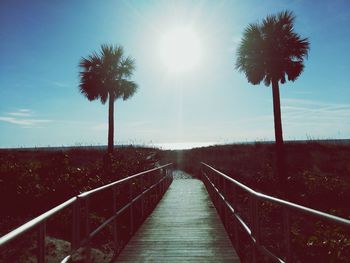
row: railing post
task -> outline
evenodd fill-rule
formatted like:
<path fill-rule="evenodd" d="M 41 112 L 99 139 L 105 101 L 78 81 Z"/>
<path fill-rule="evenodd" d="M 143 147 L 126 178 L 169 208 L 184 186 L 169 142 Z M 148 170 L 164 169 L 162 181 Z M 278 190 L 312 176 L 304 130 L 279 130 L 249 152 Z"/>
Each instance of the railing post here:
<path fill-rule="evenodd" d="M 144 193 L 143 195 L 144 189 L 144 181 L 142 176 L 141 178 L 141 190 L 142 194 L 140 199 L 142 200 L 140 200 L 141 206 L 141 217 L 143 221 L 144 215 Z"/>
<path fill-rule="evenodd" d="M 224 226 L 226 226 L 226 229 L 229 230 L 229 226 L 227 218 L 227 207 L 225 203 L 223 203 L 223 216 Z M 226 200 L 227 195 L 226 182 L 225 178 L 221 177 L 223 178 L 223 189 L 222 194 L 224 198 L 225 202 L 227 202 L 227 198 Z"/>
<path fill-rule="evenodd" d="M 161 197 L 164 193 L 165 191 L 165 172 L 164 170 L 163 175 L 161 179 L 162 180 L 160 184 L 161 193 Z"/>
<path fill-rule="evenodd" d="M 171 179 L 169 174 L 169 170 L 167 168 L 166 172 L 165 187 L 164 194 L 167 188 L 168 190 L 168 188 L 170 185 Z"/>
<path fill-rule="evenodd" d="M 217 196 L 217 200 L 219 209 L 219 213 L 222 220 L 223 217 L 223 204 L 220 199 L 221 199 L 219 194 L 215 195 Z M 218 182 L 216 186 L 219 191 L 220 194 L 222 191 L 222 182 L 223 178 L 222 177 L 218 177 Z"/>
<path fill-rule="evenodd" d="M 219 195 L 217 194 L 216 193 L 217 199 L 219 210 L 220 217 L 223 218 L 223 212 L 222 214 L 223 206 L 223 202 L 222 204 L 221 199 Z M 219 178 L 218 176 L 217 184 L 216 186 L 220 193 L 221 193 L 222 189 L 222 182 L 223 178 L 220 176 Z"/>
<path fill-rule="evenodd" d="M 252 195 L 250 197 L 251 221 L 252 227 L 252 232 L 254 239 L 255 237 L 256 243 L 254 244 L 253 251 L 253 261 L 254 263 L 257 262 L 258 250 L 257 248 L 260 246 L 260 233 L 259 222 L 258 215 L 259 217 L 258 204 L 258 198 Z"/>
<path fill-rule="evenodd" d="M 46 223 L 45 221 L 39 225 L 37 240 L 37 258 L 39 263 L 45 263 L 45 245 L 46 227 Z"/>
<path fill-rule="evenodd" d="M 89 196 L 87 196 L 85 202 L 85 227 L 86 245 L 86 262 L 91 262 L 91 247 L 89 238 L 90 232 L 90 220 L 89 215 L 90 211 L 90 204 Z"/>
<path fill-rule="evenodd" d="M 290 241 L 291 243 L 290 232 L 290 214 L 288 208 L 284 207 L 283 210 L 283 223 L 284 231 L 285 249 L 286 256 L 285 258 L 285 262 L 288 263 L 292 262 L 291 251 L 291 246 Z"/>
<path fill-rule="evenodd" d="M 117 228 L 117 218 L 115 218 L 113 224 L 113 234 L 114 248 L 114 252 L 117 253 L 118 251 Z M 116 186 L 113 186 L 113 191 L 112 196 L 113 200 L 112 207 L 113 212 L 112 216 L 115 216 L 117 211 L 117 207 L 116 192 Z"/>
<path fill-rule="evenodd" d="M 79 247 L 80 239 L 80 199 L 78 196 L 76 200 L 73 204 L 72 209 L 73 217 L 72 230 L 72 234 L 71 251 L 78 248 Z"/>
<path fill-rule="evenodd" d="M 166 190 L 166 186 L 167 178 L 168 175 L 167 168 L 165 168 L 164 176 L 164 180 L 162 182 L 162 194 L 165 194 Z"/>
<path fill-rule="evenodd" d="M 236 220 L 238 219 L 234 218 L 233 225 L 234 223 L 234 238 L 235 248 L 238 252 L 239 250 L 239 238 L 238 225 Z"/>
<path fill-rule="evenodd" d="M 130 207 L 130 234 L 132 237 L 133 233 L 134 223 L 133 208 L 134 206 L 132 202 L 133 197 L 132 184 L 133 183 L 130 183 L 129 188 L 129 201 L 131 202 Z"/>
<path fill-rule="evenodd" d="M 238 250 L 239 250 L 239 240 L 237 219 L 235 216 L 233 221 L 234 227 L 234 237 L 235 249 Z M 238 204 L 237 199 L 238 199 L 236 187 L 234 184 L 232 188 L 232 192 L 233 200 L 234 200 L 231 205 L 232 205 L 235 211 L 234 213 L 236 213 L 239 211 L 237 210 Z"/>
<path fill-rule="evenodd" d="M 162 193 L 162 185 L 161 184 L 156 186 L 158 194 L 157 202 L 159 200 Z M 161 169 L 160 173 L 160 177 L 161 179 L 163 175 L 163 171 L 165 170 Z"/>
<path fill-rule="evenodd" d="M 212 174 L 211 170 L 210 172 L 209 170 L 208 175 L 210 177 L 208 177 L 213 184 L 213 185 L 217 187 L 218 183 L 218 179 L 219 181 L 218 177 L 215 177 L 211 176 Z M 214 199 L 216 204 L 217 202 L 217 195 L 214 195 L 213 201 Z M 212 190 L 214 194 L 215 192 L 215 190 L 213 186 Z M 219 207 L 218 208 L 219 210 Z"/>
<path fill-rule="evenodd" d="M 163 195 L 165 191 L 165 184 L 166 178 L 166 174 L 165 171 L 162 178 L 161 187 L 161 194 Z"/>

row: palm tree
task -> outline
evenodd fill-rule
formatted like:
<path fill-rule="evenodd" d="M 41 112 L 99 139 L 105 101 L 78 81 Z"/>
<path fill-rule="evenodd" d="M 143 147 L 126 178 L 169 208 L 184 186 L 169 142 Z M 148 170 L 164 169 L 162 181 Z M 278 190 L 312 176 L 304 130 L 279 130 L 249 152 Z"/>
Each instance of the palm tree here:
<path fill-rule="evenodd" d="M 245 30 L 237 54 L 236 67 L 240 72 L 244 72 L 249 82 L 256 85 L 263 81 L 266 86 L 272 85 L 274 120 L 278 172 L 283 172 L 283 141 L 281 117 L 280 105 L 279 82 L 283 85 L 286 81 L 286 77 L 289 81 L 295 81 L 300 75 L 304 68 L 303 60 L 307 57 L 309 49 L 309 42 L 307 38 L 301 38 L 298 34 L 294 32 L 294 23 L 295 17 L 292 11 L 284 11 L 274 15 L 267 16 L 261 23 L 250 24 Z"/>
<path fill-rule="evenodd" d="M 135 68 L 135 64 L 133 59 L 129 57 L 124 57 L 124 52 L 122 46 L 102 45 L 99 53 L 94 52 L 86 58 L 83 57 L 80 61 L 79 66 L 81 68 L 79 89 L 81 93 L 87 97 L 90 101 L 100 99 L 101 103 L 104 104 L 109 100 L 109 116 L 108 139 L 108 153 L 112 153 L 114 145 L 114 102 L 119 98 L 125 100 L 131 97 L 137 90 L 137 84 L 130 79 Z"/>

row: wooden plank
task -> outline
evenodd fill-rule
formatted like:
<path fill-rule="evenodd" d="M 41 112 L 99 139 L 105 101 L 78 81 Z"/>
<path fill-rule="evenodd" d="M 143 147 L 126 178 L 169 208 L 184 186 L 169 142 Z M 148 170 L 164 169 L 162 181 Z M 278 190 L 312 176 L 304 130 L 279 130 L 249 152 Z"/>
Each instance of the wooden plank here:
<path fill-rule="evenodd" d="M 124 249 L 115 262 L 240 262 L 238 257 L 232 246 L 230 241 L 202 182 L 196 179 L 180 179 L 174 181 L 154 211 L 140 228 Z"/>

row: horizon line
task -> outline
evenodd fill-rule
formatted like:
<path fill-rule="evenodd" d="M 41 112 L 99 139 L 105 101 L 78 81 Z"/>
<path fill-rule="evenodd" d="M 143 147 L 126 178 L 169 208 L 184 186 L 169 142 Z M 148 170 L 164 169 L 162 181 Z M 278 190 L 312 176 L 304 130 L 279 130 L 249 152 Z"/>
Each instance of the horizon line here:
<path fill-rule="evenodd" d="M 132 147 L 149 148 L 153 148 L 163 150 L 186 150 L 205 147 L 218 146 L 236 145 L 245 144 L 254 144 L 256 143 L 271 144 L 276 142 L 273 140 L 254 140 L 248 141 L 222 142 L 177 142 L 155 143 L 123 143 L 114 145 L 115 148 Z M 0 147 L 0 150 L 60 150 L 64 150 L 84 148 L 107 149 L 107 145 L 92 145 L 72 145 L 50 146 L 31 146 L 9 147 Z M 314 142 L 342 144 L 350 144 L 350 138 L 343 138 L 341 139 L 337 138 L 335 139 L 305 139 L 285 140 L 284 143 L 301 143 Z"/>

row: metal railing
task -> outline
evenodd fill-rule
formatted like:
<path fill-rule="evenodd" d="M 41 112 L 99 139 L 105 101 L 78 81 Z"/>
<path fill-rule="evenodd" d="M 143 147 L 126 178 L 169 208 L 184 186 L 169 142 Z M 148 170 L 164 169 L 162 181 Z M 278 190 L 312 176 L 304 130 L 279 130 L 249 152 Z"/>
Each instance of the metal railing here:
<path fill-rule="evenodd" d="M 37 231 L 37 259 L 40 263 L 45 262 L 45 248 L 46 226 L 47 221 L 63 209 L 71 207 L 72 211 L 72 236 L 70 253 L 60 262 L 68 262 L 74 253 L 81 247 L 85 247 L 87 251 L 87 257 L 86 261 L 90 261 L 90 249 L 89 244 L 93 237 L 108 225 L 114 222 L 113 227 L 113 235 L 114 247 L 116 250 L 118 242 L 117 227 L 116 221 L 117 217 L 130 208 L 130 221 L 131 228 L 130 232 L 133 233 L 134 213 L 133 206 L 137 201 L 141 201 L 141 217 L 144 218 L 144 196 L 154 190 L 156 194 L 157 198 L 164 194 L 172 180 L 172 176 L 168 169 L 171 163 L 165 165 L 136 174 L 111 183 L 80 194 L 66 201 L 46 212 L 8 233 L 0 238 L 0 248 L 2 248 L 10 242 L 20 237 L 25 233 L 31 230 Z M 90 198 L 94 195 L 108 189 L 112 189 L 112 215 L 96 228 L 91 231 L 89 211 Z M 129 189 L 129 202 L 119 209 L 117 209 L 117 186 L 123 183 L 128 182 L 136 178 L 141 178 L 159 171 L 162 178 L 158 179 L 149 186 L 136 196 L 135 197 L 131 186 Z M 85 237 L 81 238 L 81 229 L 80 222 L 83 215 L 85 216 Z M 84 202 L 84 214 L 81 213 L 81 207 Z"/>
<path fill-rule="evenodd" d="M 328 221 L 345 227 L 350 230 L 350 220 L 339 217 L 300 205 L 254 191 L 254 190 L 234 179 L 217 170 L 204 162 L 201 162 L 203 170 L 201 170 L 203 182 L 204 182 L 210 194 L 215 194 L 213 202 L 219 201 L 220 205 L 217 206 L 218 211 L 223 220 L 226 229 L 230 228 L 227 211 L 229 211 L 237 223 L 234 223 L 234 245 L 237 250 L 239 246 L 238 233 L 238 228 L 239 224 L 243 228 L 250 238 L 254 245 L 252 256 L 252 262 L 258 262 L 257 254 L 258 250 L 263 254 L 277 262 L 292 262 L 291 239 L 290 235 L 291 231 L 291 222 L 290 218 L 291 214 L 291 210 L 300 212 L 301 213 L 314 216 L 320 219 Z M 265 247 L 261 242 L 261 234 L 259 220 L 259 202 L 263 201 L 268 201 L 281 206 L 283 209 L 283 238 L 285 250 L 285 255 L 283 259 L 278 256 Z M 235 189 L 237 187 L 249 194 L 249 210 L 250 224 L 244 221 L 238 212 L 237 207 L 228 200 L 233 197 L 227 196 L 228 184 L 234 184 L 233 191 L 234 196 L 237 193 Z"/>

